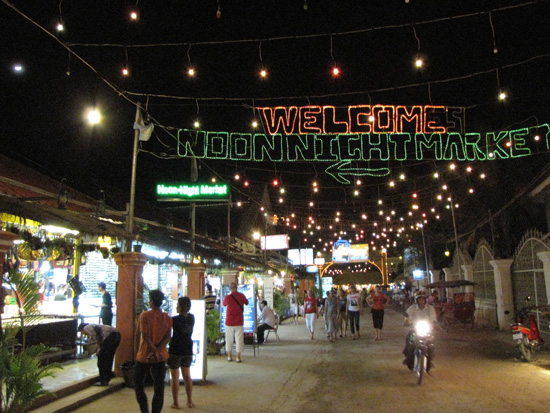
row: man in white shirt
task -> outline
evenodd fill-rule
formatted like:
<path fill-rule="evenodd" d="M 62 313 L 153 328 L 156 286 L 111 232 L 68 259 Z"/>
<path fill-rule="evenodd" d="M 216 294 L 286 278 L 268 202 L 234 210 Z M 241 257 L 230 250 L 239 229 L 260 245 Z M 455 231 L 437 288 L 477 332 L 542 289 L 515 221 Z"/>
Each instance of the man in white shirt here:
<path fill-rule="evenodd" d="M 259 344 L 264 344 L 264 334 L 265 330 L 272 329 L 275 327 L 276 322 L 276 318 L 274 313 L 272 309 L 270 309 L 266 300 L 262 300 L 260 305 L 261 313 L 258 319 L 257 335 L 257 339 Z"/>
<path fill-rule="evenodd" d="M 419 295 L 416 299 L 416 304 L 411 305 L 407 310 L 407 315 L 413 326 L 416 321 L 425 320 L 431 323 L 435 323 L 437 319 L 435 310 L 432 305 L 427 304 L 427 299 L 425 295 Z M 405 347 L 403 351 L 405 358 L 403 362 L 408 368 L 412 370 L 414 362 L 414 343 L 412 339 L 415 330 L 411 330 L 407 335 Z M 430 346 L 428 357 L 431 365 L 431 361 L 433 358 L 433 346 Z"/>

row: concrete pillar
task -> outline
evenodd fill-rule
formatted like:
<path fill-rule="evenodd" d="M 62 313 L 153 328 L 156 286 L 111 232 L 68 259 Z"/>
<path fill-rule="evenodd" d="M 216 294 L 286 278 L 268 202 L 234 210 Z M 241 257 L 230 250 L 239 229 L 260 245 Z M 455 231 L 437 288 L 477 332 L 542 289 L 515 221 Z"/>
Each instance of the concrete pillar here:
<path fill-rule="evenodd" d="M 3 231 L 0 230 L 0 272 L 1 270 L 0 279 L 0 292 L 2 291 L 2 287 L 3 277 L 4 271 L 8 268 L 5 268 L 6 257 L 6 253 L 12 248 L 14 240 L 18 239 L 18 235 L 11 232 Z M 3 314 L 4 310 L 4 300 L 0 298 L 0 314 Z M 1 336 L 1 330 L 0 333 Z"/>
<path fill-rule="evenodd" d="M 205 272 L 206 268 L 204 264 L 198 263 L 196 264 L 194 263 L 189 266 L 187 270 L 188 274 L 188 281 L 187 294 L 190 299 L 202 299 L 205 294 Z"/>
<path fill-rule="evenodd" d="M 223 269 L 221 272 L 221 284 L 224 285 L 228 285 L 232 282 L 239 284 L 239 281 L 240 269 L 236 268 L 229 268 L 227 269 Z"/>
<path fill-rule="evenodd" d="M 500 260 L 492 260 L 488 262 L 494 267 L 494 272 L 496 296 L 497 316 L 498 325 L 500 330 L 507 330 L 514 319 L 514 311 L 512 285 L 511 272 L 512 259 L 502 259 Z"/>
<path fill-rule="evenodd" d="M 464 280 L 470 281 L 473 282 L 473 265 L 469 264 L 466 264 L 461 266 Z M 473 292 L 473 286 L 466 286 L 465 288 L 465 292 Z"/>
<path fill-rule="evenodd" d="M 550 304 L 550 251 L 539 251 L 541 252 L 537 252 L 537 256 L 543 263 L 543 269 L 544 273 L 545 285 L 547 300 L 548 302 L 544 304 Z M 541 305 L 543 305 L 543 304 L 542 302 Z"/>
<path fill-rule="evenodd" d="M 134 252 L 122 252 L 114 255 L 115 262 L 118 267 L 118 276 L 116 300 L 117 309 L 116 312 L 116 328 L 121 332 L 121 341 L 119 346 L 115 355 L 115 371 L 117 376 L 122 376 L 122 372 L 119 365 L 126 361 L 134 361 L 139 347 L 138 319 L 144 308 L 143 298 L 143 268 L 148 260 L 145 254 Z"/>

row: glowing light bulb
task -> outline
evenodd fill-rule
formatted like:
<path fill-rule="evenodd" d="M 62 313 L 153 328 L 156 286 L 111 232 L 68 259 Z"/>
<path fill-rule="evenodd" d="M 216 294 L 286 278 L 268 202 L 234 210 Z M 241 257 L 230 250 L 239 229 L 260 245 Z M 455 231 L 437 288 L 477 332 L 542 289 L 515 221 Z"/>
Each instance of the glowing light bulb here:
<path fill-rule="evenodd" d="M 258 123 L 255 119 L 252 123 L 252 127 L 255 128 L 258 126 Z"/>
<path fill-rule="evenodd" d="M 265 69 L 261 69 L 260 74 L 261 77 L 263 78 L 267 77 L 267 70 Z"/>
<path fill-rule="evenodd" d="M 96 109 L 95 108 L 88 111 L 87 116 L 88 122 L 92 125 L 98 124 L 100 122 L 101 118 L 100 112 Z"/>
<path fill-rule="evenodd" d="M 423 65 L 423 60 L 419 58 L 417 58 L 415 62 L 415 66 L 418 68 L 421 68 Z"/>
<path fill-rule="evenodd" d="M 138 18 L 138 13 L 135 11 L 131 11 L 130 14 L 130 19 L 134 21 L 136 21 Z"/>
<path fill-rule="evenodd" d="M 240 175 L 239 174 L 235 174 L 234 179 L 236 180 L 240 180 Z"/>
<path fill-rule="evenodd" d="M 480 178 L 483 179 L 487 178 L 486 177 L 486 175 L 487 174 L 484 173 L 480 174 Z"/>
<path fill-rule="evenodd" d="M 540 140 L 540 136 L 538 135 L 537 134 L 534 138 L 535 141 L 539 141 Z"/>
<path fill-rule="evenodd" d="M 64 31 L 64 27 L 63 22 L 59 21 L 61 22 L 58 22 L 56 26 L 56 30 L 59 32 Z"/>
<path fill-rule="evenodd" d="M 277 186 L 279 185 L 279 181 L 276 179 L 275 178 L 272 182 L 273 186 Z"/>
<path fill-rule="evenodd" d="M 193 69 L 192 67 L 188 69 L 187 73 L 189 77 L 194 77 L 196 73 L 194 67 Z"/>
<path fill-rule="evenodd" d="M 125 66 L 122 70 L 122 75 L 124 76 L 128 76 L 129 74 L 129 69 L 126 67 Z"/>
<path fill-rule="evenodd" d="M 474 189 L 472 188 L 470 188 L 469 191 L 469 193 L 472 193 L 470 194 L 474 193 Z"/>
<path fill-rule="evenodd" d="M 507 94 L 503 91 L 500 91 L 499 94 L 499 99 L 501 100 L 505 100 L 507 98 Z"/>
<path fill-rule="evenodd" d="M 24 72 L 23 71 L 23 66 L 20 64 L 16 64 L 13 66 L 13 70 L 18 73 Z"/>
<path fill-rule="evenodd" d="M 333 76 L 336 77 L 340 74 L 340 71 L 338 67 L 333 67 L 332 72 Z"/>
<path fill-rule="evenodd" d="M 405 174 L 400 174 L 399 178 L 401 179 L 399 180 L 405 180 L 406 178 Z"/>
<path fill-rule="evenodd" d="M 250 185 L 249 181 L 247 179 L 244 183 L 245 188 L 246 187 L 249 187 Z"/>
<path fill-rule="evenodd" d="M 373 115 L 371 115 L 368 117 L 368 121 L 372 123 L 372 121 L 373 123 L 375 119 Z"/>
<path fill-rule="evenodd" d="M 197 120 L 195 120 L 193 125 L 194 125 L 195 128 L 199 128 L 200 126 L 200 122 Z"/>

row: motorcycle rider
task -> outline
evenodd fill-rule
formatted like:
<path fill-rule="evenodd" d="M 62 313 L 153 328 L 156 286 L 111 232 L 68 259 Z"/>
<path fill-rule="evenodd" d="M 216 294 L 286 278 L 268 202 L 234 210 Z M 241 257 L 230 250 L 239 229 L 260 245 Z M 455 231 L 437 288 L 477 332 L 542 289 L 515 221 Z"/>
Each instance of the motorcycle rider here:
<path fill-rule="evenodd" d="M 427 297 L 421 294 L 416 297 L 416 303 L 409 307 L 406 312 L 408 318 L 414 327 L 414 323 L 420 320 L 427 320 L 432 324 L 436 322 L 436 313 L 434 307 L 431 305 L 427 304 Z M 405 358 L 403 362 L 411 371 L 414 366 L 414 352 L 415 346 L 412 338 L 414 334 L 414 330 L 410 330 L 406 338 L 405 347 L 403 351 Z M 428 360 L 430 364 L 433 357 L 433 346 L 429 346 Z"/>

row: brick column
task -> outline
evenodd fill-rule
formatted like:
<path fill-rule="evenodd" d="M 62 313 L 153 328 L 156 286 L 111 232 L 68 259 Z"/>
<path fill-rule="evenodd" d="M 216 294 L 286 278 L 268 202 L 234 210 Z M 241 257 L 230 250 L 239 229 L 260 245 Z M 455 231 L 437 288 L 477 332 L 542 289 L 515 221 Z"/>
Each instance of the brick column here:
<path fill-rule="evenodd" d="M 492 260 L 488 262 L 494 267 L 495 288 L 496 292 L 497 317 L 498 325 L 500 330 L 507 330 L 514 317 L 514 310 L 512 286 L 511 271 L 512 259 L 502 259 L 500 260 Z"/>
<path fill-rule="evenodd" d="M 223 285 L 227 285 L 231 283 L 232 282 L 239 284 L 239 280 L 240 270 L 239 268 L 230 268 L 226 269 L 221 270 L 221 284 Z"/>
<path fill-rule="evenodd" d="M 121 332 L 121 342 L 115 355 L 115 371 L 117 376 L 122 376 L 122 372 L 119 365 L 126 361 L 134 361 L 139 347 L 139 334 L 137 330 L 139 316 L 143 311 L 144 307 L 143 298 L 143 268 L 148 260 L 145 254 L 134 252 L 124 252 L 113 255 L 118 268 L 118 276 L 116 302 L 117 307 L 116 316 L 116 328 Z"/>
<path fill-rule="evenodd" d="M 187 295 L 190 299 L 202 299 L 205 294 L 205 271 L 206 267 L 202 264 L 191 264 L 187 270 L 188 274 L 188 278 Z"/>

